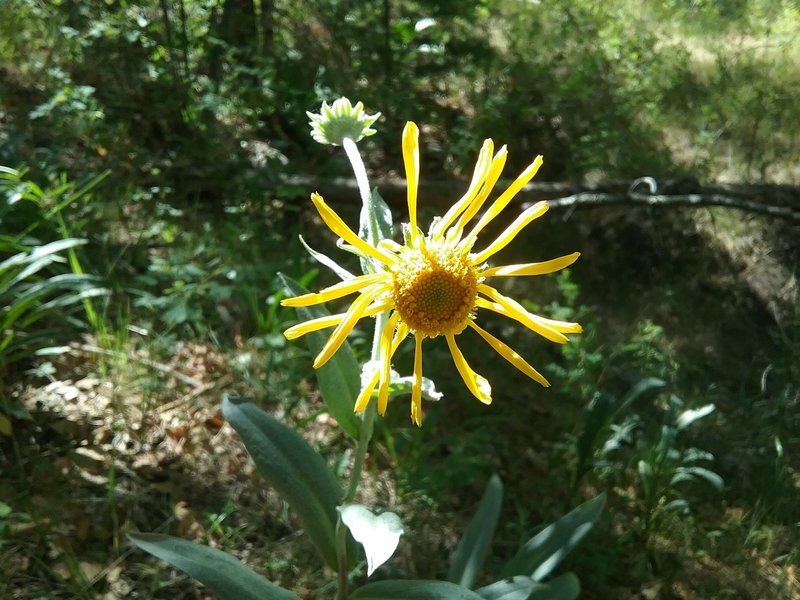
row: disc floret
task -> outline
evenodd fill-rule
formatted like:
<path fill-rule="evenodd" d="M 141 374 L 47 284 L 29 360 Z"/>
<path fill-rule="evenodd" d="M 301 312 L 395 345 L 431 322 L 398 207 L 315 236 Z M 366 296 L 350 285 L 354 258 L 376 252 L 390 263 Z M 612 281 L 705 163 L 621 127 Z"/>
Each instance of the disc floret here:
<path fill-rule="evenodd" d="M 450 334 L 454 335 L 462 332 L 474 315 L 478 286 L 480 279 L 478 272 L 465 250 L 437 239 L 426 239 L 417 247 L 404 247 L 397 264 L 392 269 L 392 297 L 396 311 L 413 332 L 429 338 Z"/>

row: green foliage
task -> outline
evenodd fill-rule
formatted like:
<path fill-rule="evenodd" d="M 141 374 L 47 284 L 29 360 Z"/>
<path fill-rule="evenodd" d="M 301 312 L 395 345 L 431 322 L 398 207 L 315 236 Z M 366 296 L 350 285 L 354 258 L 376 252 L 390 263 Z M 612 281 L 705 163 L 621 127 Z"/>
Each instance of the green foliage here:
<path fill-rule="evenodd" d="M 358 439 L 360 417 L 354 414 L 353 408 L 354 402 L 360 390 L 361 372 L 355 355 L 346 340 L 342 346 L 324 366 L 316 370 L 315 374 L 327 408 L 347 434 L 354 439 Z M 317 331 L 305 335 L 311 354 L 315 355 L 321 351 L 327 340 L 327 334 Z M 313 306 L 296 309 L 302 322 L 330 314 L 323 306 Z M 307 290 L 286 276 L 279 275 L 280 281 L 289 296 L 303 295 Z"/>
<path fill-rule="evenodd" d="M 709 485 L 718 492 L 722 492 L 724 485 L 722 478 L 712 470 L 704 466 L 715 459 L 712 454 L 694 447 L 683 447 L 679 438 L 680 432 L 714 411 L 714 405 L 707 405 L 698 409 L 682 410 L 683 402 L 674 396 L 670 396 L 666 413 L 658 435 L 655 439 L 639 438 L 637 442 L 637 466 L 642 490 L 642 534 L 646 537 L 658 526 L 662 517 L 670 512 L 685 513 L 689 511 L 689 502 L 680 484 L 687 482 L 699 482 Z"/>
<path fill-rule="evenodd" d="M 206 587 L 226 600 L 297 600 L 298 596 L 285 589 L 275 585 L 251 570 L 227 553 L 182 539 L 158 534 L 132 533 L 128 536 L 136 546 L 171 564 L 203 583 Z"/>
<path fill-rule="evenodd" d="M 631 404 L 641 397 L 656 392 L 662 391 L 666 386 L 665 381 L 655 378 L 646 378 L 638 382 L 619 402 L 615 397 L 598 392 L 594 395 L 587 408 L 585 424 L 576 442 L 577 460 L 574 475 L 575 487 L 581 479 L 591 468 L 595 455 L 599 452 L 607 452 L 611 446 L 618 445 L 617 441 L 609 435 L 615 418 L 629 408 Z M 620 430 L 616 429 L 615 434 Z"/>
<path fill-rule="evenodd" d="M 281 494 L 300 517 L 308 534 L 329 566 L 337 569 L 335 542 L 336 506 L 344 496 L 341 489 L 322 459 L 295 431 L 281 424 L 249 402 L 226 398 L 223 401 L 223 414 L 241 436 L 260 472 Z"/>
<path fill-rule="evenodd" d="M 42 352 L 46 344 L 67 339 L 85 326 L 81 317 L 93 320 L 94 314 L 90 299 L 107 294 L 108 290 L 100 286 L 101 278 L 83 274 L 74 249 L 87 243 L 85 239 L 65 237 L 59 240 L 60 234 L 68 234 L 60 211 L 73 202 L 80 201 L 88 195 L 90 186 L 75 191 L 75 186 L 67 182 L 45 191 L 31 181 L 24 179 L 24 173 L 0 166 L 0 190 L 4 193 L 0 216 L 3 232 L 0 236 L 0 303 L 0 369 L 5 369 L 10 364 Z M 57 316 L 59 326 L 51 327 Z M 40 239 L 41 235 L 55 240 Z"/>
<path fill-rule="evenodd" d="M 455 550 L 448 575 L 448 580 L 468 588 L 472 587 L 486 558 L 500 512 L 502 497 L 502 483 L 499 477 L 494 475 L 490 480 L 478 507 Z"/>
<path fill-rule="evenodd" d="M 517 575 L 529 576 L 535 581 L 540 581 L 548 576 L 555 568 L 578 544 L 591 529 L 601 513 L 606 500 L 605 494 L 601 495 L 584 503 L 554 523 L 546 527 L 524 545 L 502 570 L 502 577 L 511 577 Z"/>
<path fill-rule="evenodd" d="M 368 584 L 356 590 L 349 596 L 349 600 L 480 600 L 482 597 L 474 592 L 449 582 L 437 581 L 386 580 Z"/>
<path fill-rule="evenodd" d="M 502 580 L 476 591 L 486 600 L 575 600 L 579 595 L 581 590 L 579 581 L 573 573 L 566 573 L 545 583 L 536 582 L 532 578 L 523 576 L 516 576 Z"/>

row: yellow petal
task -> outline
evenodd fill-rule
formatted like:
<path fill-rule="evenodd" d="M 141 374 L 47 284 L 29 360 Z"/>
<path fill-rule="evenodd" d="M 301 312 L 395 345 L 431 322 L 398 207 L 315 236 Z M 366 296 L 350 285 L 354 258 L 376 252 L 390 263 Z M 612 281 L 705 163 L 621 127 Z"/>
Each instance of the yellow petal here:
<path fill-rule="evenodd" d="M 535 175 L 541 166 L 543 162 L 542 156 L 537 156 L 533 163 L 531 163 L 491 206 L 488 211 L 484 214 L 467 237 L 473 243 L 479 232 L 501 212 L 513 198 Z"/>
<path fill-rule="evenodd" d="M 371 246 L 357 236 L 331 208 L 325 203 L 323 198 L 317 193 L 313 193 L 311 198 L 321 217 L 325 223 L 331 230 L 348 243 L 355 247 L 365 254 L 374 258 L 386 264 L 394 264 L 397 258 L 383 250 L 378 249 Z"/>
<path fill-rule="evenodd" d="M 322 329 L 335 326 L 340 323 L 343 318 L 345 313 L 340 313 L 316 318 L 293 326 L 284 331 L 284 336 L 289 340 L 294 340 L 308 333 Z"/>
<path fill-rule="evenodd" d="M 521 213 L 507 229 L 493 242 L 484 250 L 478 253 L 472 257 L 473 263 L 477 265 L 482 263 L 509 244 L 519 232 L 531 222 L 546 213 L 549 208 L 548 204 L 544 200 L 530 207 Z"/>
<path fill-rule="evenodd" d="M 366 291 L 356 298 L 337 327 L 331 335 L 316 358 L 313 365 L 315 369 L 322 367 L 333 355 L 340 347 L 354 327 L 358 320 L 362 318 L 368 305 L 374 300 L 376 296 L 382 292 L 382 288 L 378 287 Z"/>
<path fill-rule="evenodd" d="M 395 333 L 395 329 L 399 320 L 399 313 L 395 312 L 388 320 L 381 334 L 379 342 L 379 347 L 381 360 L 380 375 L 380 384 L 378 396 L 378 409 L 380 414 L 384 414 L 388 401 L 388 387 L 390 382 L 391 372 L 391 352 L 390 352 L 392 337 Z"/>
<path fill-rule="evenodd" d="M 312 332 L 337 325 L 346 315 L 346 313 L 340 313 L 316 318 L 290 327 L 284 332 L 284 336 L 289 340 L 293 340 Z M 393 305 L 393 300 L 386 300 L 369 306 L 364 312 L 362 317 L 372 316 L 390 309 Z"/>
<path fill-rule="evenodd" d="M 415 348 L 412 391 L 411 400 L 411 416 L 412 420 L 417 426 L 421 426 L 422 422 L 421 397 L 422 395 L 422 341 L 424 336 L 416 332 L 415 337 Z"/>
<path fill-rule="evenodd" d="M 582 327 L 579 323 L 554 320 L 539 316 L 536 316 L 542 323 L 557 331 L 564 333 L 580 333 L 583 331 Z"/>
<path fill-rule="evenodd" d="M 402 139 L 402 147 L 407 183 L 407 195 L 410 225 L 412 240 L 418 236 L 417 217 L 417 200 L 419 177 L 419 142 L 418 144 L 419 131 L 415 123 L 408 121 L 404 129 Z"/>
<path fill-rule="evenodd" d="M 479 284 L 478 291 L 492 299 L 494 303 L 478 296 L 476 303 L 477 307 L 485 308 L 514 319 L 540 335 L 553 342 L 563 344 L 567 342 L 568 338 L 555 329 L 542 322 L 541 318 L 527 311 L 524 307 L 514 300 L 503 295 L 493 288 L 484 284 Z"/>
<path fill-rule="evenodd" d="M 470 392 L 483 403 L 490 404 L 492 400 L 491 395 L 491 387 L 488 381 L 483 377 L 472 370 L 467 363 L 463 355 L 460 351 L 452 334 L 446 334 L 447 343 L 457 369 Z"/>
<path fill-rule="evenodd" d="M 480 190 L 489 172 L 493 150 L 493 140 L 487 139 L 484 143 L 476 163 L 471 183 L 466 193 L 455 203 L 451 207 L 438 223 L 432 233 L 435 235 L 442 235 L 445 231 L 460 214 L 468 208 Z"/>
<path fill-rule="evenodd" d="M 380 369 L 376 369 L 370 380 L 369 380 L 367 384 L 361 391 L 355 403 L 354 408 L 354 413 L 361 413 L 367 406 L 374 390 L 378 383 L 381 371 Z"/>
<path fill-rule="evenodd" d="M 481 272 L 482 277 L 503 276 L 529 276 L 547 274 L 559 271 L 569 266 L 575 262 L 580 255 L 579 251 L 571 254 L 554 259 L 542 262 L 501 266 L 489 268 Z"/>
<path fill-rule="evenodd" d="M 507 157 L 507 148 L 504 144 L 493 159 L 489 172 L 483 187 L 480 192 L 464 213 L 460 217 L 458 223 L 454 226 L 453 231 L 454 235 L 461 236 L 466 225 L 479 211 L 490 193 L 493 189 L 503 170 Z"/>
<path fill-rule="evenodd" d="M 303 307 L 315 305 L 342 297 L 362 290 L 366 287 L 384 280 L 390 281 L 390 276 L 382 273 L 376 273 L 359 276 L 352 279 L 345 280 L 314 293 L 310 293 L 282 300 L 280 305 L 291 307 Z"/>
<path fill-rule="evenodd" d="M 359 413 L 363 411 L 367 406 L 372 395 L 379 382 L 382 370 L 379 366 L 375 371 L 365 387 L 361 391 L 354 406 L 354 412 Z M 401 324 L 397 329 L 392 343 L 392 347 L 390 359 L 396 351 L 400 344 L 408 334 L 408 330 L 407 326 Z"/>
<path fill-rule="evenodd" d="M 535 369 L 521 357 L 518 353 L 501 341 L 480 327 L 472 321 L 467 324 L 482 336 L 481 337 L 499 354 L 519 370 L 545 387 L 549 387 L 549 383 L 544 376 Z"/>

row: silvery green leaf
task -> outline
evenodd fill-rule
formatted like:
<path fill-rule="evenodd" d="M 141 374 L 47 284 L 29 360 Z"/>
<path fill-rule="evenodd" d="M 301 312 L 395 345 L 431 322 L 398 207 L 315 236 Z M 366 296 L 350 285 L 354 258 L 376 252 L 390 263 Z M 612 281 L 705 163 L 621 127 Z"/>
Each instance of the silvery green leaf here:
<path fill-rule="evenodd" d="M 683 481 L 698 479 L 704 480 L 720 492 L 724 489 L 724 481 L 721 476 L 711 470 L 700 467 L 693 466 L 691 467 L 680 467 L 676 470 L 676 474 L 671 478 L 671 484 L 674 485 Z"/>
<path fill-rule="evenodd" d="M 359 380 L 359 365 L 354 353 L 346 340 L 340 348 L 326 364 L 315 371 L 324 402 L 345 432 L 353 439 L 358 439 L 360 428 L 360 417 L 353 412 L 353 405 L 360 391 Z M 305 338 L 312 355 L 316 355 L 323 348 L 328 336 L 324 331 L 316 331 L 306 334 Z M 297 312 L 302 322 L 330 314 L 322 305 L 296 308 Z M 277 278 L 290 296 L 297 296 L 307 293 L 306 289 L 295 281 L 279 273 Z"/>
<path fill-rule="evenodd" d="M 413 376 L 409 376 L 401 377 L 397 371 L 390 370 L 389 399 L 390 400 L 397 396 L 408 395 L 412 394 L 413 382 Z M 426 377 L 422 377 L 422 399 L 429 401 L 438 401 L 443 397 L 442 393 L 436 390 L 434 382 Z M 374 374 L 376 370 L 381 367 L 382 361 L 368 361 L 362 366 L 361 377 L 361 385 L 362 389 L 367 384 Z"/>
<path fill-rule="evenodd" d="M 684 464 L 695 462 L 709 462 L 714 460 L 714 455 L 706 451 L 701 450 L 696 448 L 690 448 L 684 452 L 683 459 Z"/>
<path fill-rule="evenodd" d="M 309 254 L 320 263 L 333 271 L 343 280 L 353 279 L 355 276 L 341 266 L 329 257 L 313 249 L 309 246 L 301 235 L 298 236 L 301 243 Z"/>
<path fill-rule="evenodd" d="M 607 496 L 603 493 L 579 506 L 544 529 L 528 541 L 506 565 L 502 571 L 502 576 L 528 575 L 535 581 L 539 581 L 549 575 L 552 571 L 581 540 L 591 529 L 602 511 Z"/>
<path fill-rule="evenodd" d="M 392 228 L 393 224 L 391 210 L 380 195 L 377 189 L 373 189 L 371 192 L 368 205 L 362 206 L 360 217 L 359 236 L 369 244 L 375 246 L 382 240 L 392 238 L 393 232 Z"/>
<path fill-rule="evenodd" d="M 485 600 L 574 600 L 580 595 L 580 584 L 576 576 L 570 572 L 561 575 L 545 583 L 537 583 L 532 578 L 524 576 L 517 576 L 499 581 L 475 591 Z"/>
<path fill-rule="evenodd" d="M 402 395 L 411 394 L 413 385 L 413 376 L 399 377 L 395 378 L 394 376 L 399 374 L 393 372 L 393 376 L 390 386 L 390 397 Z M 422 377 L 422 383 L 421 387 L 422 393 L 422 398 L 428 401 L 438 401 L 443 397 L 443 393 L 437 391 L 433 381 L 426 377 Z"/>
<path fill-rule="evenodd" d="M 357 589 L 350 595 L 349 600 L 482 600 L 481 596 L 470 590 L 446 581 L 410 580 L 386 580 L 371 583 Z"/>
<path fill-rule="evenodd" d="M 330 567 L 338 567 L 335 539 L 336 505 L 342 496 L 342 490 L 321 455 L 315 450 L 294 430 L 284 425 L 250 402 L 224 396 L 222 404 L 222 414 L 239 434 L 259 471 L 299 516 L 307 533 Z"/>
<path fill-rule="evenodd" d="M 714 404 L 708 404 L 697 409 L 691 409 L 685 411 L 679 415 L 676 422 L 676 426 L 678 430 L 682 430 L 694 423 L 696 421 L 712 413 L 716 408 Z"/>
<path fill-rule="evenodd" d="M 688 502 L 684 499 L 677 499 L 669 502 L 660 509 L 665 512 L 677 512 L 683 514 L 688 514 L 690 511 L 690 507 Z"/>
<path fill-rule="evenodd" d="M 545 583 L 539 585 L 533 589 L 527 600 L 575 600 L 580 595 L 581 587 L 578 579 L 573 573 L 569 572 L 552 579 Z"/>
<path fill-rule="evenodd" d="M 359 504 L 347 504 L 336 508 L 341 516 L 342 521 L 349 530 L 355 540 L 363 546 L 367 560 L 367 575 L 369 576 L 392 556 L 404 531 L 400 518 L 394 513 L 388 511 L 377 516 L 364 506 Z"/>
<path fill-rule="evenodd" d="M 449 581 L 468 588 L 472 587 L 478 576 L 488 553 L 495 530 L 501 507 L 503 491 L 502 483 L 498 475 L 493 475 L 490 479 L 480 502 L 455 551 L 447 577 Z"/>
<path fill-rule="evenodd" d="M 392 212 L 375 188 L 371 193 L 367 204 L 362 205 L 359 227 L 359 237 L 374 247 L 382 240 L 392 238 Z M 371 273 L 375 271 L 371 258 L 361 255 L 362 272 Z"/>
<path fill-rule="evenodd" d="M 219 595 L 223 600 L 299 600 L 298 596 L 287 590 L 274 584 L 251 570 L 231 555 L 221 551 L 183 539 L 160 534 L 130 533 L 129 537 L 136 546 L 171 564 L 202 583 L 212 592 Z"/>

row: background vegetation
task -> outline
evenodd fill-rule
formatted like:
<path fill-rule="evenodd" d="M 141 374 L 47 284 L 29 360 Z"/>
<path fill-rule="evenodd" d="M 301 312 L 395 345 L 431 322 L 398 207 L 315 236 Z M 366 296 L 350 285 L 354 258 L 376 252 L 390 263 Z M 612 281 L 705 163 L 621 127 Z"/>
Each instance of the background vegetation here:
<path fill-rule="evenodd" d="M 295 317 L 279 306 L 279 269 L 306 283 L 331 277 L 312 266 L 296 239 L 300 232 L 316 247 L 332 248 L 309 208 L 308 193 L 349 172 L 343 156 L 310 140 L 305 112 L 343 94 L 382 114 L 377 135 L 361 143 L 368 167 L 376 177 L 401 173 L 400 130 L 409 118 L 423 126 L 423 203 L 432 209 L 455 199 L 426 196 L 425 181 L 467 176 L 484 137 L 509 145 L 509 174 L 542 152 L 546 163 L 537 180 L 578 183 L 639 178 L 797 184 L 800 149 L 800 8 L 788 0 L 601 2 L 346 0 L 0 0 L 0 284 L 0 598 L 207 598 L 170 568 L 130 549 L 124 534 L 132 530 L 170 532 L 229 549 L 267 576 L 309 598 L 331 596 L 278 498 L 252 472 L 241 446 L 216 409 L 223 391 L 254 398 L 323 448 L 330 462 L 345 469 L 348 445 L 321 409 L 303 344 L 287 344 L 280 333 Z M 602 489 L 610 493 L 603 520 L 567 565 L 581 577 L 584 598 L 799 598 L 800 318 L 798 288 L 799 226 L 715 209 L 603 209 L 550 215 L 507 254 L 545 259 L 579 249 L 584 255 L 572 271 L 514 292 L 545 312 L 582 321 L 586 332 L 560 351 L 512 329 L 504 332 L 555 384 L 544 392 L 476 350 L 470 360 L 496 384 L 496 402 L 489 410 L 464 397 L 444 347 L 425 356 L 446 399 L 427 408 L 424 428 L 411 427 L 403 401 L 391 408 L 371 453 L 370 501 L 402 513 L 408 533 L 390 571 L 439 578 L 490 473 L 499 472 L 508 489 L 496 553 L 498 564 L 539 526 Z M 332 201 L 354 224 L 357 201 L 343 196 Z M 367 355 L 368 332 L 354 338 L 355 349 Z M 400 355 L 399 371 L 409 371 L 409 356 Z"/>

